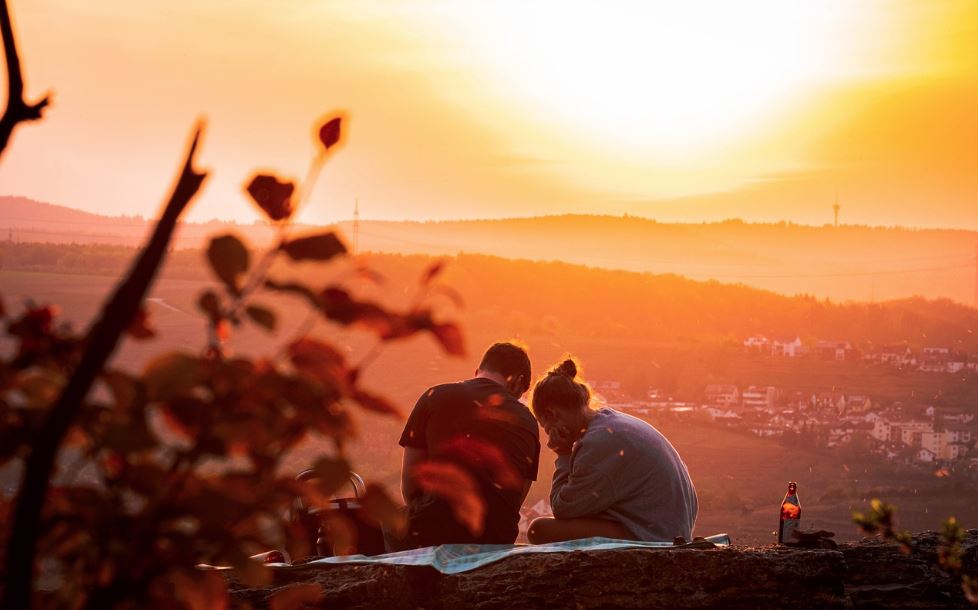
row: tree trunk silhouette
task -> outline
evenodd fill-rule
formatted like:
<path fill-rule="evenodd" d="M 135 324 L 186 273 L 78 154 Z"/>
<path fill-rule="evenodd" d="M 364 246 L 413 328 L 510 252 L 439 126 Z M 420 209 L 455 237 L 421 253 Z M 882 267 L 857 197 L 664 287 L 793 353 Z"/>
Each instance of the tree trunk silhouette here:
<path fill-rule="evenodd" d="M 87 335 L 85 353 L 53 406 L 32 444 L 32 450 L 26 460 L 22 481 L 16 499 L 6 555 L 6 569 L 2 610 L 21 610 L 30 608 L 33 576 L 41 514 L 58 450 L 67 432 L 79 413 L 82 404 L 92 385 L 111 355 L 140 305 L 160 266 L 179 218 L 207 176 L 193 168 L 194 155 L 203 129 L 200 124 L 195 131 L 179 178 L 147 244 L 125 278 L 121 282 Z"/>
<path fill-rule="evenodd" d="M 2 38 L 7 67 L 7 79 L 8 93 L 7 106 L 3 114 L 0 118 L 0 157 L 6 147 L 14 129 L 19 123 L 41 119 L 42 110 L 50 103 L 50 96 L 46 96 L 36 103 L 30 104 L 23 99 L 24 81 L 14 35 L 10 13 L 6 0 L 0 0 L 0 34 Z"/>

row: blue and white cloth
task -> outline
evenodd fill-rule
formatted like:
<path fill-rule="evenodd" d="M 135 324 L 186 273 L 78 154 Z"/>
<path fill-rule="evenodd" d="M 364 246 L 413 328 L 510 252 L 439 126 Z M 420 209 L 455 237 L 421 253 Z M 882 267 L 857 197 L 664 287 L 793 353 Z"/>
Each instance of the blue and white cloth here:
<path fill-rule="evenodd" d="M 319 565 L 356 564 L 371 564 L 429 566 L 444 574 L 454 574 L 469 571 L 512 556 L 539 553 L 629 549 L 651 549 L 664 550 L 677 548 L 671 543 L 633 541 L 594 537 L 557 543 L 534 545 L 483 545 L 449 544 L 375 556 L 354 555 L 316 559 L 293 567 L 305 569 Z M 730 539 L 725 533 L 705 538 L 718 547 L 729 547 Z"/>

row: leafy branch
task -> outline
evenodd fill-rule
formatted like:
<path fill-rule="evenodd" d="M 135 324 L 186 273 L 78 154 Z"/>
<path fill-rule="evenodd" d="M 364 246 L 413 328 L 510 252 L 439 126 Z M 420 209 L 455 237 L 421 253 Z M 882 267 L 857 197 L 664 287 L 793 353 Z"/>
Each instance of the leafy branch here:
<path fill-rule="evenodd" d="M 953 515 L 942 523 L 937 554 L 937 565 L 947 572 L 959 578 L 964 596 L 971 604 L 978 605 L 978 579 L 963 573 L 963 564 L 964 552 L 961 544 L 964 540 L 966 532 Z M 897 543 L 904 554 L 918 552 L 910 533 L 896 528 L 896 508 L 892 505 L 875 498 L 871 500 L 869 512 L 854 511 L 852 515 L 854 521 L 865 534 L 879 536 L 884 540 Z"/>

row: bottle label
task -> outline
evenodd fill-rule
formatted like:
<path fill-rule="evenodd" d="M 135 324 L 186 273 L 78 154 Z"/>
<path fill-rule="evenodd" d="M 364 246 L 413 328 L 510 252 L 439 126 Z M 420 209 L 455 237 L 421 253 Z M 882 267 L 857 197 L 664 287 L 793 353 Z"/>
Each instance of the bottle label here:
<path fill-rule="evenodd" d="M 792 532 L 800 527 L 800 519 L 786 519 L 781 522 L 781 533 L 779 540 L 783 543 L 792 542 L 794 539 Z"/>

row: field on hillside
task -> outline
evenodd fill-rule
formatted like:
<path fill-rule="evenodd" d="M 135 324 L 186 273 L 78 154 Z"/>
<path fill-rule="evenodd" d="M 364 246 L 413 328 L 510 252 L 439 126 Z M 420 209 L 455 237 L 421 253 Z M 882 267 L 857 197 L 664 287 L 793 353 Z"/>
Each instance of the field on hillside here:
<path fill-rule="evenodd" d="M 818 452 L 702 425 L 665 421 L 654 422 L 673 442 L 687 462 L 702 501 L 698 533 L 729 532 L 739 543 L 769 543 L 776 524 L 777 507 L 788 480 L 798 480 L 806 525 L 836 530 L 843 539 L 857 535 L 849 520 L 850 510 L 864 507 L 875 494 L 893 501 L 899 508 L 903 526 L 914 529 L 936 528 L 943 517 L 953 513 L 969 528 L 978 524 L 978 509 L 971 500 L 976 490 L 962 488 L 957 480 L 866 465 L 831 452 Z M 501 327 L 466 326 L 470 355 L 463 359 L 444 357 L 427 336 L 391 345 L 366 372 L 366 385 L 381 391 L 406 411 L 427 386 L 471 375 L 483 347 L 492 340 L 509 337 Z M 150 308 L 161 337 L 149 342 L 125 341 L 113 362 L 123 368 L 140 369 L 152 355 L 172 349 L 195 351 L 201 348 L 204 326 L 194 304 L 197 295 L 209 282 L 163 279 L 152 289 Z M 593 381 L 611 378 L 627 366 L 665 367 L 677 347 L 644 345 L 610 338 L 538 331 L 519 334 L 529 345 L 537 373 L 568 351 L 576 352 L 585 362 L 585 375 Z M 11 310 L 26 298 L 59 305 L 64 315 L 78 325 L 86 325 L 115 283 L 111 277 L 0 271 L 0 291 Z M 816 372 L 749 358 L 712 373 L 768 383 L 843 383 L 852 388 L 886 391 L 939 393 L 951 380 L 931 376 L 894 379 L 880 376 L 877 370 L 833 364 Z M 401 423 L 367 414 L 360 418 L 360 438 L 352 447 L 354 462 L 366 477 L 396 488 L 400 451 L 396 445 Z M 283 328 L 274 335 L 247 328 L 232 337 L 231 349 L 249 353 L 269 353 L 284 343 L 306 315 L 302 306 L 288 299 L 261 297 L 279 311 Z M 371 340 L 356 332 L 333 334 L 354 361 L 369 349 Z M 539 479 L 530 492 L 530 503 L 547 496 L 553 465 L 553 455 L 544 450 Z M 704 356 L 681 368 L 681 376 L 707 383 L 714 360 Z M 295 455 L 289 465 L 298 471 L 314 459 L 318 448 L 309 445 Z M 401 300 L 407 300 L 411 293 L 388 286 Z M 323 324 L 315 332 L 334 332 Z"/>

